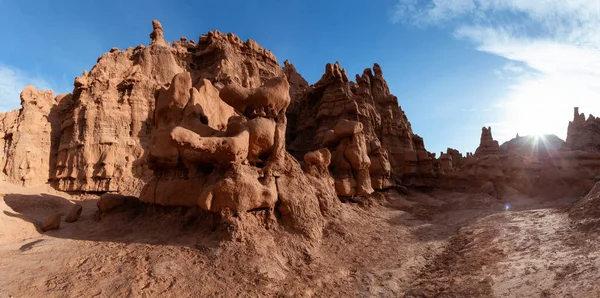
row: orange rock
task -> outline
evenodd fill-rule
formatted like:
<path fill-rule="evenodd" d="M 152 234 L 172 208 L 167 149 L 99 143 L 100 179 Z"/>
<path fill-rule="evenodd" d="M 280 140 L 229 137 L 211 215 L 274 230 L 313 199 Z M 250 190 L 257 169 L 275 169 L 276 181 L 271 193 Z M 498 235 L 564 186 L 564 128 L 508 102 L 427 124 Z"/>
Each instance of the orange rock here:
<path fill-rule="evenodd" d="M 65 222 L 71 223 L 77 221 L 80 216 L 82 212 L 83 207 L 79 204 L 74 204 L 72 208 L 70 210 L 65 219 Z"/>
<path fill-rule="evenodd" d="M 56 215 L 49 216 L 43 224 L 42 227 L 42 231 L 46 232 L 47 231 L 59 229 L 61 220 L 62 214 L 54 214 Z"/>
<path fill-rule="evenodd" d="M 121 206 L 129 204 L 134 204 L 138 201 L 138 197 L 119 195 L 121 194 L 108 193 L 104 193 L 100 198 L 97 203 L 98 210 L 101 212 L 107 212 Z"/>

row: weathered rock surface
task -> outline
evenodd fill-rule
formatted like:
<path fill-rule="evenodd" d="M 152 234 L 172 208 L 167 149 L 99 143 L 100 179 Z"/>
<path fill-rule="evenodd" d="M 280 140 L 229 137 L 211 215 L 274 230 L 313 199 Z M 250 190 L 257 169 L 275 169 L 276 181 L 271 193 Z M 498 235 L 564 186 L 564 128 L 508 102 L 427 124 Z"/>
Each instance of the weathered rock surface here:
<path fill-rule="evenodd" d="M 115 48 L 100 57 L 92 70 L 75 79 L 73 93 L 53 98 L 52 94 L 30 89 L 24 90 L 23 107 L 20 112 L 0 113 L 0 129 L 3 152 L 0 161 L 8 180 L 28 185 L 45 183 L 49 180 L 61 191 L 117 191 L 123 193 L 138 194 L 142 186 L 153 174 L 146 160 L 151 144 L 151 134 L 155 113 L 155 90 L 170 83 L 175 74 L 189 72 L 194 89 L 190 91 L 191 103 L 184 112 L 187 118 L 202 117 L 198 122 L 209 119 L 210 126 L 216 129 L 224 129 L 234 109 L 220 100 L 213 102 L 220 88 L 230 83 L 235 83 L 243 87 L 258 87 L 270 79 L 283 76 L 283 71 L 270 51 L 264 49 L 251 39 L 243 43 L 237 36 L 216 31 L 200 36 L 198 43 L 183 38 L 172 45 L 164 40 L 164 31 L 159 21 L 152 21 L 151 45 L 119 50 Z M 204 110 L 197 110 L 202 105 Z"/>
<path fill-rule="evenodd" d="M 357 183 L 351 179 L 347 179 L 348 171 L 347 162 L 336 162 L 336 153 L 339 149 L 345 152 L 346 144 L 335 128 L 341 121 L 353 121 L 362 124 L 362 132 L 354 134 L 355 141 L 350 140 L 346 141 L 358 149 L 362 159 L 367 160 L 369 171 L 362 171 L 359 179 L 370 180 L 373 188 L 382 189 L 389 187 L 394 183 L 408 182 L 411 177 L 434 176 L 432 155 L 425 150 L 422 138 L 414 134 L 406 116 L 398 105 L 398 100 L 390 92 L 379 65 L 375 64 L 373 69 L 366 69 L 361 76 L 356 75 L 356 83 L 349 80 L 345 71 L 338 63 L 327 64 L 325 73 L 319 81 L 311 86 L 307 86 L 304 80 L 298 79 L 295 69 L 289 62 L 284 68 L 289 78 L 294 78 L 292 85 L 294 89 L 291 107 L 288 111 L 288 117 L 295 125 L 288 127 L 288 151 L 299 157 L 311 151 L 324 147 L 329 148 L 333 155 L 332 171 L 337 174 L 336 183 L 340 195 L 352 195 L 372 192 L 365 182 L 360 192 L 356 191 Z"/>
<path fill-rule="evenodd" d="M 481 187 L 481 192 L 484 193 L 492 195 L 495 191 L 494 185 L 493 183 L 488 181 L 489 182 L 484 183 Z"/>
<path fill-rule="evenodd" d="M 585 192 L 600 174 L 600 121 L 591 114 L 587 119 L 575 107 L 574 118 L 569 124 L 566 144 L 556 137 L 548 136 L 539 140 L 532 137 L 518 137 L 500 146 L 493 138 L 491 127 L 483 128 L 479 146 L 474 153 L 465 156 L 450 148 L 438 158 L 426 151 L 423 139 L 413 133 L 411 125 L 388 86 L 379 65 L 368 68 L 352 82 L 338 63 L 328 64 L 321 79 L 310 86 L 287 60 L 281 67 L 272 53 L 251 40 L 243 42 L 237 36 L 216 31 L 201 35 L 197 42 L 184 38 L 170 43 L 164 40 L 164 31 L 159 21 L 153 21 L 150 45 L 122 50 L 114 48 L 100 57 L 92 70 L 75 79 L 73 93 L 54 97 L 52 93 L 28 87 L 21 94 L 22 106 L 20 110 L 0 114 L 1 178 L 27 186 L 50 182 L 60 191 L 113 192 L 138 195 L 144 186 L 143 201 L 169 205 L 200 205 L 214 213 L 224 209 L 244 211 L 272 207 L 281 197 L 279 169 L 290 170 L 286 174 L 324 189 L 308 191 L 318 199 L 321 213 L 330 207 L 320 199 L 335 191 L 342 196 L 362 196 L 397 184 L 471 189 L 476 190 L 492 182 L 497 192 L 507 186 L 532 195 L 541 189 L 576 188 Z M 296 160 L 286 154 L 286 150 L 304 163 L 304 173 Z"/>
<path fill-rule="evenodd" d="M 226 127 L 210 127 L 210 116 L 202 113 L 185 114 L 192 101 L 190 94 L 194 94 L 190 73 L 184 72 L 174 76 L 169 87 L 160 89 L 156 94 L 156 107 L 149 158 L 154 174 L 150 181 L 143 188 L 140 198 L 143 202 L 162 205 L 197 206 L 207 211 L 218 214 L 228 214 L 259 210 L 273 210 L 278 201 L 278 209 L 290 227 L 311 238 L 320 238 L 323 222 L 323 212 L 332 206 L 331 198 L 335 198 L 332 186 L 317 190 L 309 181 L 309 176 L 325 176 L 324 172 L 331 159 L 329 151 L 325 149 L 313 154 L 313 158 L 308 158 L 310 170 L 305 174 L 297 161 L 285 151 L 286 109 L 290 102 L 289 84 L 285 78 L 271 78 L 260 87 L 249 88 L 233 82 L 222 88 L 218 98 L 212 98 L 207 102 L 216 103 L 222 99 L 240 114 L 230 114 Z M 195 111 L 202 111 L 212 108 L 197 101 Z M 325 183 L 334 181 L 325 178 Z M 219 117 L 223 115 L 211 114 Z"/>
<path fill-rule="evenodd" d="M 596 220 L 600 219 L 600 181 L 595 183 L 589 192 L 584 197 L 574 204 L 569 210 L 569 217 L 576 220 L 587 219 Z"/>
<path fill-rule="evenodd" d="M 53 130 L 60 121 L 57 111 L 59 107 L 51 91 L 36 90 L 34 86 L 27 86 L 21 93 L 21 110 L 0 114 L 0 140 L 3 150 L 0 156 L 0 164 L 3 173 L 8 181 L 25 186 L 39 185 L 47 182 L 54 168 L 52 164 L 55 160 L 53 154 L 53 150 L 56 145 L 56 137 Z"/>

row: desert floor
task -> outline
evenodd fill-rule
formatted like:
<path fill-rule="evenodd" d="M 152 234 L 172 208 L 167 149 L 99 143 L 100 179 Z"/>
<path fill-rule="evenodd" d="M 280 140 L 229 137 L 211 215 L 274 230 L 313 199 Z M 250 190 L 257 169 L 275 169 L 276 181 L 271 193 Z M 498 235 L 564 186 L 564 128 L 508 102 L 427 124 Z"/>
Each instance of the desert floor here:
<path fill-rule="evenodd" d="M 596 227 L 580 226 L 568 218 L 566 210 L 577 198 L 546 200 L 542 198 L 530 199 L 510 194 L 504 201 L 482 194 L 469 194 L 435 191 L 410 191 L 407 195 L 391 191 L 376 195 L 362 203 L 343 203 L 343 216 L 326 225 L 321 243 L 302 241 L 298 236 L 280 229 L 250 228 L 231 240 L 225 239 L 227 234 L 198 212 L 186 208 L 124 210 L 101 217 L 96 215 L 96 196 L 70 196 L 44 187 L 27 189 L 0 182 L 0 294 L 4 297 L 124 297 L 237 297 L 241 296 L 346 297 L 600 297 L 600 243 Z M 81 218 L 75 223 L 62 222 L 59 230 L 41 233 L 40 225 L 49 215 L 67 211 L 75 201 L 84 206 Z M 258 220 L 250 217 L 245 219 L 250 225 Z"/>

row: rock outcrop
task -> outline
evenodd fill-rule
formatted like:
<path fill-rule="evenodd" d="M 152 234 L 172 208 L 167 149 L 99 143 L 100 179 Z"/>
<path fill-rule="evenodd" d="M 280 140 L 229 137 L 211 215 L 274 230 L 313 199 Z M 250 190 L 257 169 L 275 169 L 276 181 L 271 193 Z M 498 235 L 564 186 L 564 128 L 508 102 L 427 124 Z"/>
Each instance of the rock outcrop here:
<path fill-rule="evenodd" d="M 578 107 L 574 107 L 574 117 L 573 121 L 570 121 L 568 125 L 567 135 L 565 147 L 571 150 L 579 150 L 589 152 L 600 152 L 600 119 L 590 114 L 586 120 L 584 113 L 579 113 Z"/>
<path fill-rule="evenodd" d="M 43 93 L 27 88 L 23 94 L 24 98 L 22 111 L 0 114 L 0 129 L 3 152 L 0 159 L 3 171 L 9 180 L 29 185 L 50 182 L 59 190 L 94 192 L 117 191 L 123 193 L 138 194 L 144 184 L 152 175 L 152 170 L 147 162 L 155 113 L 155 90 L 170 83 L 175 74 L 189 71 L 195 92 L 190 96 L 194 102 L 186 112 L 186 118 L 199 114 L 192 106 L 211 106 L 202 111 L 215 129 L 224 129 L 234 109 L 223 102 L 215 107 L 207 102 L 215 98 L 222 87 L 231 83 L 250 88 L 258 87 L 271 78 L 284 76 L 282 69 L 271 52 L 262 48 L 254 40 L 242 41 L 234 34 L 225 34 L 215 31 L 200 36 L 198 43 L 184 38 L 171 44 L 164 40 L 164 31 L 159 21 L 152 21 L 151 45 L 119 50 L 115 48 L 98 58 L 97 64 L 89 71 L 76 78 L 72 94 L 60 95 L 54 99 L 51 93 Z"/>
<path fill-rule="evenodd" d="M 396 183 L 408 182 L 412 177 L 434 176 L 432 155 L 425 150 L 422 138 L 414 134 L 405 114 L 398 105 L 398 100 L 390 92 L 379 65 L 375 64 L 373 69 L 366 69 L 361 76 L 356 75 L 356 82 L 351 82 L 344 69 L 337 63 L 327 64 L 325 73 L 319 81 L 310 87 L 300 80 L 293 95 L 302 97 L 294 97 L 287 116 L 294 125 L 288 128 L 288 150 L 297 157 L 326 146 L 334 155 L 331 169 L 333 173 L 346 173 L 337 175 L 337 185 L 341 195 L 350 195 L 371 192 L 365 183 L 364 190 L 356 191 L 357 183 L 347 180 L 349 167 L 340 162 L 336 162 L 335 152 L 347 146 L 338 142 L 341 138 L 333 138 L 336 125 L 342 121 L 353 121 L 362 125 L 362 133 L 356 133 L 354 142 L 359 150 L 366 150 L 366 155 L 370 161 L 368 177 L 360 180 L 371 180 L 372 187 L 376 189 L 384 189 Z M 295 69 L 289 64 L 285 68 L 288 78 L 296 76 Z"/>
<path fill-rule="evenodd" d="M 518 136 L 502 144 L 500 147 L 507 152 L 516 152 L 518 155 L 532 159 L 539 160 L 543 160 L 548 158 L 562 147 L 563 147 L 566 142 L 554 135 L 534 136 L 536 135 L 522 137 Z"/>
<path fill-rule="evenodd" d="M 0 178 L 26 186 L 48 183 L 63 191 L 86 192 L 119 192 L 125 195 L 142 195 L 142 201 L 152 204 L 198 206 L 213 213 L 280 209 L 281 214 L 289 214 L 294 226 L 304 230 L 301 218 L 316 221 L 335 206 L 331 198 L 334 193 L 340 196 L 364 196 L 395 185 L 440 187 L 469 189 L 500 194 L 505 186 L 530 194 L 561 188 L 587 191 L 600 174 L 600 120 L 591 115 L 587 118 L 575 108 L 565 144 L 556 137 L 518 137 L 500 146 L 493 138 L 491 127 L 483 127 L 479 147 L 465 156 L 450 148 L 438 158 L 426 150 L 423 139 L 414 133 L 407 117 L 390 91 L 380 66 L 375 64 L 351 81 L 339 63 L 327 64 L 321 80 L 310 86 L 287 60 L 281 68 L 273 54 L 252 40 L 242 41 L 235 35 L 214 31 L 201 35 L 197 42 L 183 37 L 171 43 L 165 41 L 163 28 L 159 21 L 153 21 L 150 45 L 121 50 L 114 48 L 100 57 L 94 67 L 75 79 L 73 93 L 55 96 L 50 92 L 28 87 L 21 93 L 21 110 L 0 114 Z M 308 203 L 301 202 L 290 187 L 302 189 Z"/>
<path fill-rule="evenodd" d="M 8 181 L 25 186 L 29 186 L 47 183 L 53 168 L 56 137 L 52 130 L 60 123 L 57 113 L 58 106 L 52 91 L 37 90 L 32 86 L 27 86 L 21 93 L 21 110 L 0 114 L 0 140 L 3 150 L 0 156 L 0 164 L 2 173 Z"/>
<path fill-rule="evenodd" d="M 219 92 L 219 97 L 209 99 L 204 103 L 193 99 L 199 91 L 192 85 L 190 72 L 183 72 L 174 76 L 168 88 L 161 88 L 156 94 L 156 104 L 149 158 L 154 173 L 152 179 L 144 186 L 139 200 L 150 204 L 184 206 L 198 206 L 204 210 L 217 214 L 226 214 L 262 210 L 274 210 L 277 202 L 279 212 L 290 221 L 290 225 L 311 238 L 319 238 L 322 227 L 322 215 L 321 206 L 329 206 L 335 197 L 332 186 L 318 191 L 309 183 L 298 162 L 285 151 L 286 109 L 290 102 L 289 83 L 284 77 L 277 77 L 266 81 L 260 88 L 246 88 L 233 81 Z M 331 159 L 330 153 L 325 149 L 314 154 L 314 158 L 309 158 L 309 175 L 321 175 Z M 204 112 L 224 104 L 230 105 L 237 112 L 229 115 L 226 127 L 210 127 L 211 120 L 209 116 L 220 117 L 225 115 Z M 202 95 L 209 97 L 213 92 Z"/>
<path fill-rule="evenodd" d="M 474 154 L 475 157 L 481 156 L 494 155 L 503 155 L 507 153 L 500 147 L 498 141 L 493 139 L 491 127 L 483 127 L 479 146 L 476 150 Z"/>

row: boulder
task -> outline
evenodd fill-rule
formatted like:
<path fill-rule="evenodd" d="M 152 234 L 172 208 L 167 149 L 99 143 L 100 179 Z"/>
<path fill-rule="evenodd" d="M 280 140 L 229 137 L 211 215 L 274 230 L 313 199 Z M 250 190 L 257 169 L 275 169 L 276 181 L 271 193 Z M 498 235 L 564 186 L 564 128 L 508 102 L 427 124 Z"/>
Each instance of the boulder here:
<path fill-rule="evenodd" d="M 77 221 L 81 214 L 83 209 L 82 205 L 78 204 L 74 204 L 71 208 L 65 219 L 65 222 L 71 223 Z"/>
<path fill-rule="evenodd" d="M 114 209 L 120 206 L 136 204 L 139 200 L 137 197 L 121 195 L 122 194 L 106 193 L 100 197 L 97 203 L 97 207 L 100 212 L 104 213 Z"/>
<path fill-rule="evenodd" d="M 59 229 L 61 221 L 62 214 L 56 214 L 48 217 L 44 222 L 42 226 L 42 231 L 46 232 L 47 231 Z"/>

